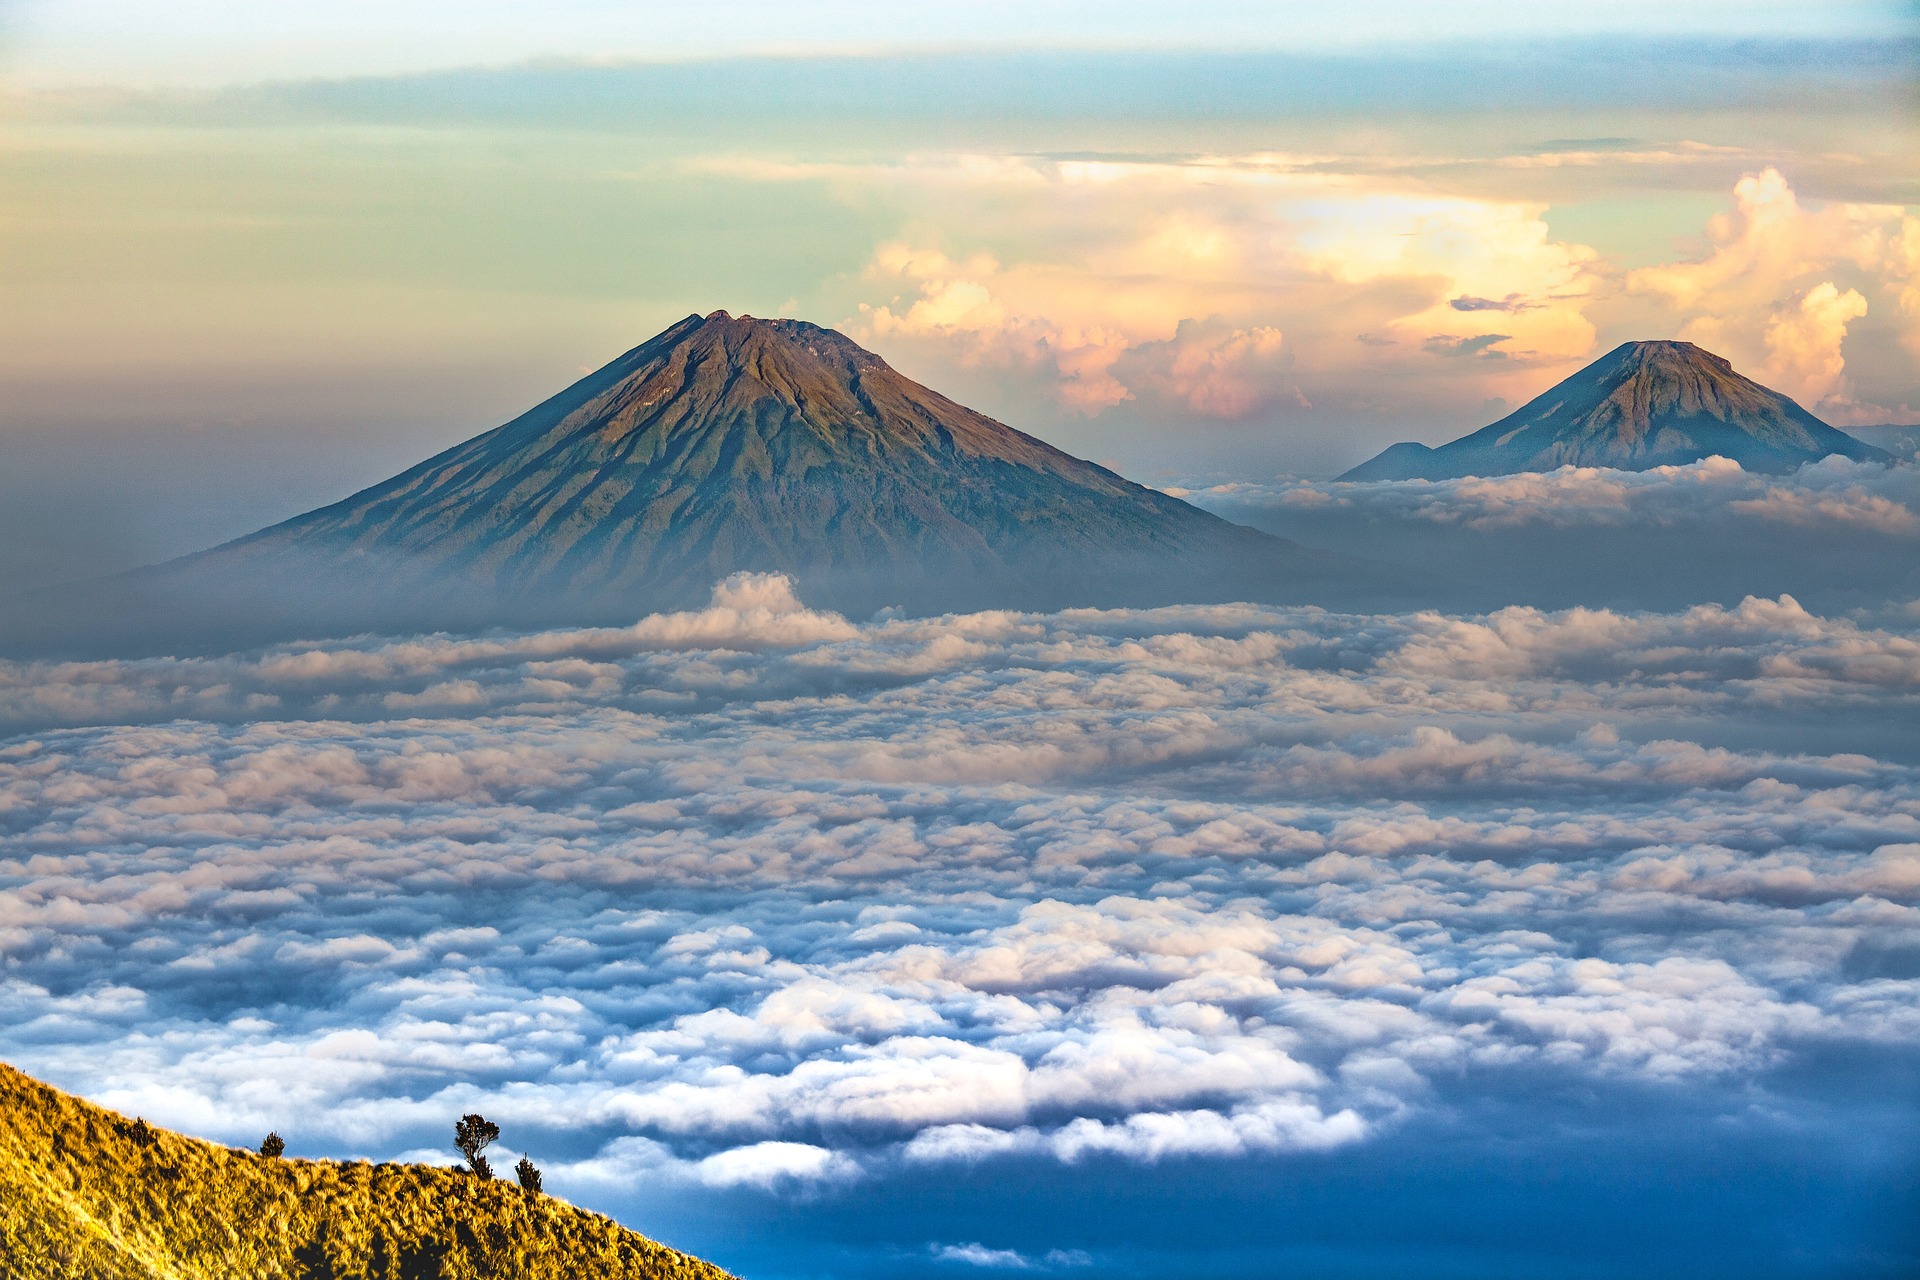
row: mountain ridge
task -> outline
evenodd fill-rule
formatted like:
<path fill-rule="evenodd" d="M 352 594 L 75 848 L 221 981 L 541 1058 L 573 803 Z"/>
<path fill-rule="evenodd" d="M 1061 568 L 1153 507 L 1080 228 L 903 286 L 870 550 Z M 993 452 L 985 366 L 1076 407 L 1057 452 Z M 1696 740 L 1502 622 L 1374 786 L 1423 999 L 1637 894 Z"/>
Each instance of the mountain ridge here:
<path fill-rule="evenodd" d="M 1829 425 L 1787 397 L 1735 372 L 1729 360 L 1684 341 L 1626 342 L 1496 422 L 1435 449 L 1415 442 L 1399 442 L 1338 477 L 1342 481 L 1437 479 L 1550 471 L 1567 465 L 1636 470 L 1694 462 L 1715 454 L 1730 458 L 1749 471 L 1783 472 L 1833 454 L 1864 461 L 1892 461 L 1888 454 Z"/>
<path fill-rule="evenodd" d="M 586 1274 L 617 1280 L 733 1280 L 727 1272 L 553 1197 L 436 1166 L 300 1160 L 236 1150 L 167 1131 L 95 1106 L 0 1063 L 0 1274 L 11 1280 L 207 1280 L 275 1276 L 296 1280 L 478 1280 L 480 1276 L 511 1275 L 518 1280 L 569 1280 Z"/>

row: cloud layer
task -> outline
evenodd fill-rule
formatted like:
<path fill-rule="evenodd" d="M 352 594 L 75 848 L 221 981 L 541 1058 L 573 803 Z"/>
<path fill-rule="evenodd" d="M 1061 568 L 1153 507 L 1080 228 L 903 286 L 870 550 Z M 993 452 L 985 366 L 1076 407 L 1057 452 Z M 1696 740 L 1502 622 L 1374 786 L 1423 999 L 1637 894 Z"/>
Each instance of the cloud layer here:
<path fill-rule="evenodd" d="M 1775 1071 L 1848 1045 L 1909 1054 L 1920 1044 L 1920 763 L 1871 749 L 1920 712 L 1920 641 L 1911 628 L 1818 617 L 1785 598 L 1636 616 L 1596 610 L 1358 616 L 1244 606 L 853 623 L 807 610 L 779 579 L 722 583 L 711 608 L 622 629 L 306 645 L 229 658 L 6 667 L 0 705 L 15 734 L 0 751 L 0 927 L 10 1059 L 119 1107 L 234 1142 L 276 1128 L 314 1149 L 389 1155 L 434 1144 L 445 1116 L 474 1105 L 547 1150 L 558 1188 L 746 1188 L 784 1195 L 1001 1160 L 1164 1162 L 1362 1147 L 1472 1083 L 1512 1076 L 1602 1092 L 1658 1085 L 1707 1097 L 1752 1095 Z M 1811 747 L 1839 715 L 1861 745 Z"/>
<path fill-rule="evenodd" d="M 1681 524 L 1815 527 L 1844 532 L 1908 536 L 1920 531 L 1920 469 L 1851 462 L 1837 456 L 1803 467 L 1784 480 L 1744 471 L 1737 462 L 1717 456 L 1695 463 L 1637 472 L 1570 466 L 1553 471 L 1435 481 L 1228 483 L 1197 492 L 1175 487 L 1174 494 L 1204 504 L 1300 511 L 1347 511 L 1367 520 L 1404 520 L 1483 531 L 1534 527 L 1575 528 L 1635 526 L 1666 529 Z"/>
<path fill-rule="evenodd" d="M 1229 420 L 1309 409 L 1324 394 L 1341 413 L 1365 415 L 1382 407 L 1400 379 L 1417 379 L 1421 398 L 1401 407 L 1410 417 L 1469 392 L 1507 406 L 1529 399 L 1622 340 L 1676 335 L 1732 358 L 1737 368 L 1840 422 L 1874 423 L 1910 416 L 1911 368 L 1888 365 L 1886 348 L 1920 343 L 1920 219 L 1900 205 L 1801 200 L 1778 167 L 1758 166 L 1734 182 L 1729 209 L 1709 219 L 1699 252 L 1631 270 L 1555 230 L 1548 201 L 1433 189 L 1434 161 L 1276 152 L 1163 158 L 943 157 L 860 169 L 759 167 L 760 180 L 840 180 L 1032 207 L 1034 225 L 1067 219 L 1075 232 L 1011 258 L 984 252 L 958 257 L 910 240 L 883 243 L 866 268 L 863 298 L 848 327 L 864 342 L 1039 379 L 1067 410 L 1094 417 L 1125 404 L 1154 420 Z M 1602 162 L 1671 171 L 1752 160 L 1738 150 L 1688 143 L 1646 150 L 1546 151 L 1477 162 L 1512 174 Z M 1871 315 L 1867 378 L 1849 375 L 1848 333 Z"/>

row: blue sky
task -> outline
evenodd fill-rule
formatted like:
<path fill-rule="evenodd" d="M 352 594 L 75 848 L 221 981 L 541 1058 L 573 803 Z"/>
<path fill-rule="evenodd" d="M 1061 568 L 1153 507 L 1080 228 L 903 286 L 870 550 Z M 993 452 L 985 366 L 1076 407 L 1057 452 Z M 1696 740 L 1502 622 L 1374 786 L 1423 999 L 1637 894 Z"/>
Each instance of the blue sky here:
<path fill-rule="evenodd" d="M 8 74 L 32 84 L 85 83 L 205 85 L 501 65 L 536 59 L 690 59 L 762 54 L 873 54 L 919 50 L 1046 48 L 1355 50 L 1389 43 L 1611 35 L 1882 38 L 1905 31 L 1906 5 L 1860 0 L 1811 4 L 1777 0 L 1665 3 L 1637 0 L 1590 6 L 1495 0 L 1453 3 L 1383 0 L 1334 6 L 1297 2 L 1244 3 L 1209 0 L 1173 5 L 1126 0 L 980 0 L 976 3 L 904 5 L 881 0 L 838 0 L 804 5 L 743 1 L 694 6 L 578 0 L 536 4 L 345 0 L 257 5 L 225 0 L 156 6 L 131 0 L 16 0 L 6 6 Z"/>

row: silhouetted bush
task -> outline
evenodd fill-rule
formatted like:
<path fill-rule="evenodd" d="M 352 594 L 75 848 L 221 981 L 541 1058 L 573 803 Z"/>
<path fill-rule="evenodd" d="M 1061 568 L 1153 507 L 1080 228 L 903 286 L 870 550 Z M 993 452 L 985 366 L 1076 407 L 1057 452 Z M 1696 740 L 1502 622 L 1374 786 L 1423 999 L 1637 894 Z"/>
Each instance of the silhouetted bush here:
<path fill-rule="evenodd" d="M 514 1168 L 519 1184 L 523 1190 L 532 1193 L 542 1192 L 542 1177 L 540 1172 L 530 1159 L 523 1156 Z"/>
<path fill-rule="evenodd" d="M 499 1127 L 478 1114 L 466 1114 L 455 1125 L 455 1145 L 467 1160 L 474 1175 L 483 1180 L 491 1179 L 493 1175 L 489 1164 L 481 1154 L 482 1150 L 501 1135 Z"/>
<path fill-rule="evenodd" d="M 270 1132 L 262 1142 L 259 1149 L 259 1155 L 270 1158 L 277 1158 L 283 1156 L 285 1149 L 285 1144 L 282 1138 L 275 1132 Z"/>

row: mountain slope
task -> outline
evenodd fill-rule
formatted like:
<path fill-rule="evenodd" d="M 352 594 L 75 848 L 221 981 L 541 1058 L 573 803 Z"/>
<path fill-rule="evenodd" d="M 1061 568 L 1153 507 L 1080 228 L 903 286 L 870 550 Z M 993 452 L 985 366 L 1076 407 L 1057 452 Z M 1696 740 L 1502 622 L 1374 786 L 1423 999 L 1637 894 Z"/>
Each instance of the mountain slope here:
<path fill-rule="evenodd" d="M 540 1280 L 587 1276 L 642 1280 L 729 1280 L 720 1269 L 627 1231 L 610 1220 L 501 1182 L 480 1183 L 455 1169 L 265 1158 L 146 1126 L 52 1089 L 0 1064 L 0 1274 L 11 1280 L 220 1280 L 284 1277 L 294 1280 L 462 1280 L 491 1275 Z"/>
<path fill-rule="evenodd" d="M 514 421 L 340 502 L 154 572 L 180 583 L 264 577 L 359 599 L 376 590 L 392 601 L 470 606 L 498 617 L 606 616 L 699 603 L 716 580 L 739 570 L 787 572 L 811 601 L 856 608 L 1092 603 L 1162 583 L 1217 594 L 1230 577 L 1270 580 L 1334 570 L 1331 559 L 1227 522 L 1007 427 L 912 382 L 840 334 L 795 320 L 762 320 L 719 313 L 686 319 Z"/>
<path fill-rule="evenodd" d="M 1438 448 L 1401 442 L 1341 476 L 1341 480 L 1433 479 L 1550 471 L 1566 465 L 1636 470 L 1692 462 L 1716 454 L 1733 459 L 1749 471 L 1782 472 L 1832 454 L 1860 460 L 1888 461 L 1888 455 L 1822 422 L 1792 400 L 1734 372 L 1729 362 L 1688 342 L 1628 342 L 1494 424 Z"/>

